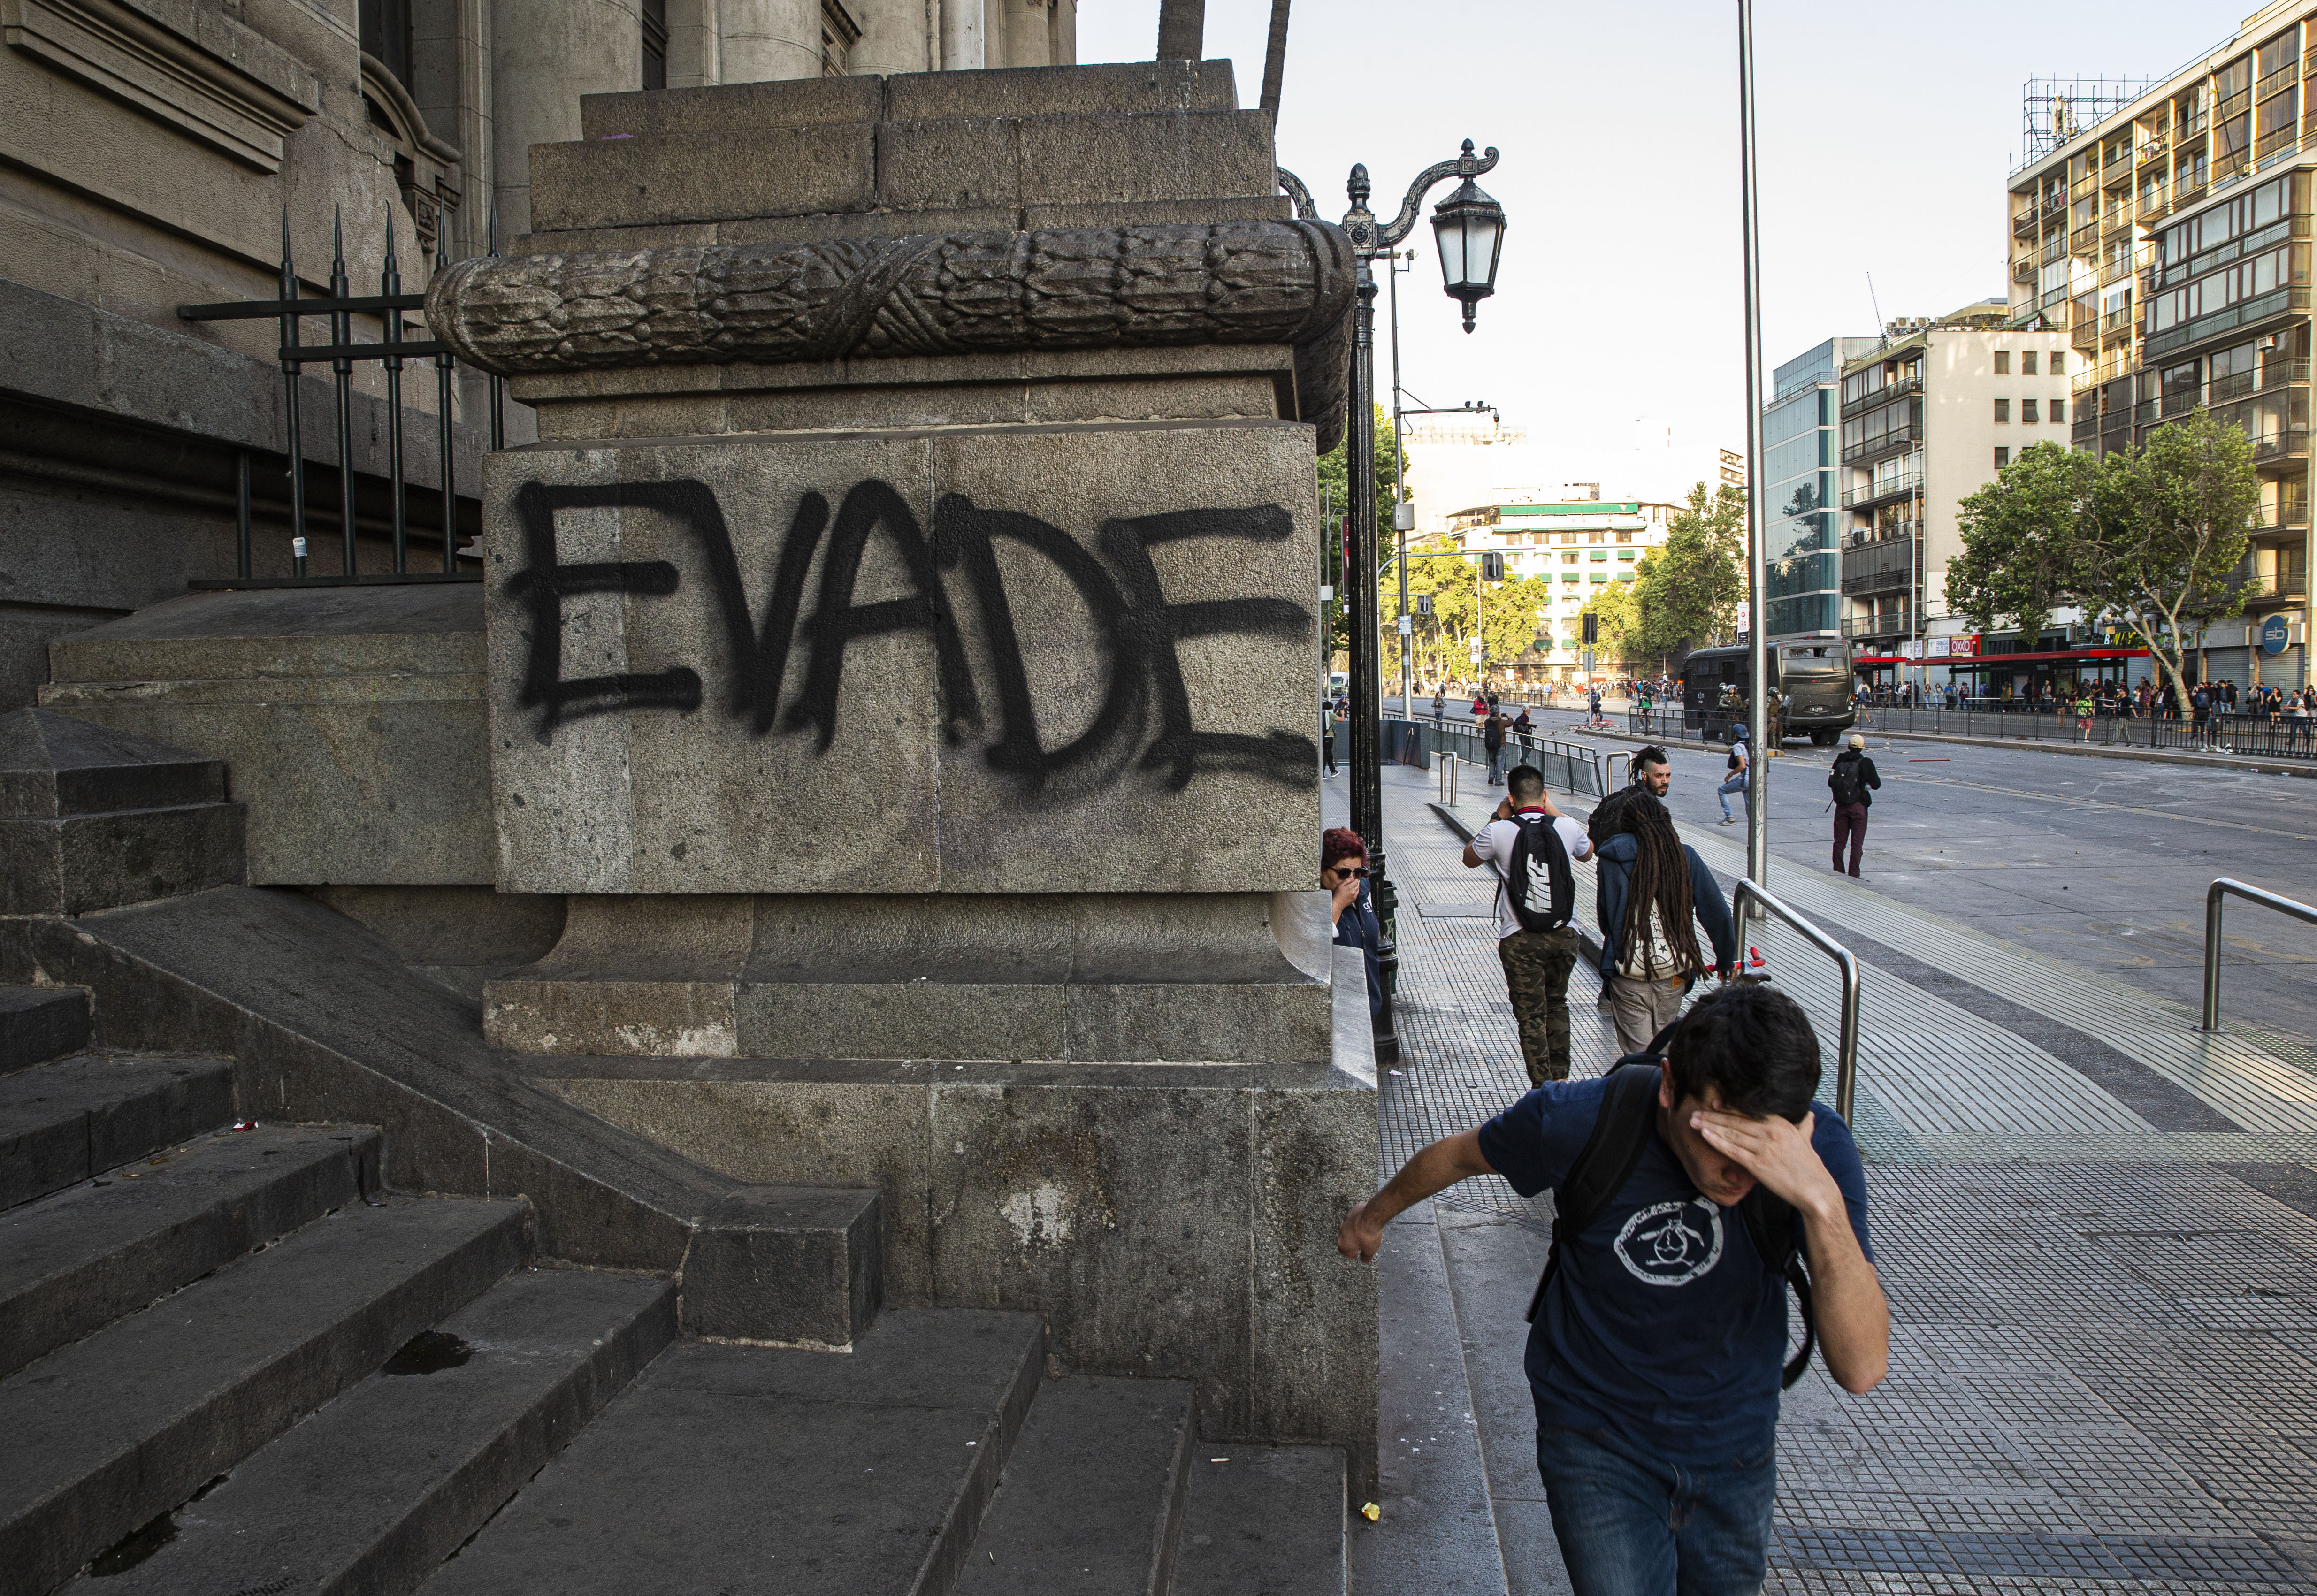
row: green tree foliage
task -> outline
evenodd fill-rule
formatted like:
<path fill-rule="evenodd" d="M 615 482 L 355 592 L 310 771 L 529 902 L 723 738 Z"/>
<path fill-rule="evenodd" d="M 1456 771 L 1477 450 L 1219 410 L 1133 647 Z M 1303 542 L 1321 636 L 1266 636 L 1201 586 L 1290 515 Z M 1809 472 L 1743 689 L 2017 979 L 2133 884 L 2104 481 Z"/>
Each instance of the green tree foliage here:
<path fill-rule="evenodd" d="M 2025 637 L 2038 636 L 2057 607 L 2080 607 L 2094 622 L 2114 626 L 2147 648 L 2171 685 L 2186 695 L 2186 657 L 2210 622 L 2239 613 L 2242 600 L 2241 578 L 2259 493 L 2250 441 L 2238 425 L 2216 424 L 2202 408 L 2158 429 L 2140 446 L 2093 459 L 2048 444 L 2030 448 L 1962 506 L 1963 553 L 1949 560 L 1948 602 L 1984 632 L 2015 625 Z"/>
<path fill-rule="evenodd" d="M 1349 427 L 1335 449 L 1318 460 L 1318 485 L 1327 513 L 1322 581 L 1343 593 L 1340 530 L 1348 509 L 1347 451 L 1350 441 Z M 1375 468 L 1374 472 L 1379 562 L 1397 549 L 1396 536 L 1392 530 L 1392 508 L 1400 500 L 1398 483 L 1399 450 L 1390 413 L 1380 406 L 1374 407 Z M 1328 604 L 1328 656 L 1348 650 L 1350 637 L 1346 606 L 1340 602 Z M 1391 601 L 1377 612 L 1385 619 L 1386 647 L 1391 647 L 1398 611 L 1396 574 Z"/>
<path fill-rule="evenodd" d="M 1472 675 L 1471 645 L 1477 632 L 1489 651 L 1488 673 L 1501 676 L 1515 662 L 1542 660 L 1532 649 L 1537 637 L 1551 635 L 1550 622 L 1539 612 L 1547 611 L 1552 594 L 1548 579 L 1537 575 L 1476 584 L 1477 554 L 1459 558 L 1414 558 L 1409 562 L 1409 590 L 1412 615 L 1411 655 L 1417 678 L 1435 681 Z M 1396 624 L 1388 622 L 1384 638 L 1384 676 L 1396 682 L 1400 664 Z M 1382 582 L 1381 613 L 1397 615 L 1398 575 L 1394 570 Z M 1448 553 L 1457 548 L 1454 539 L 1436 537 L 1411 543 L 1411 554 Z M 1416 613 L 1419 595 L 1432 598 L 1433 614 Z"/>
<path fill-rule="evenodd" d="M 1737 602 L 1746 594 L 1744 499 L 1742 491 L 1724 484 L 1712 492 L 1701 482 L 1692 489 L 1687 506 L 1671 517 L 1666 544 L 1645 553 L 1638 566 L 1631 603 L 1633 620 L 1624 644 L 1628 659 L 1664 661 L 1714 638 L 1735 636 Z"/>
<path fill-rule="evenodd" d="M 1606 664 L 1646 663 L 1649 657 L 1641 646 L 1642 621 L 1638 602 L 1639 575 L 1634 580 L 1614 582 L 1593 592 L 1581 613 L 1597 617 L 1599 642 L 1597 646 L 1597 663 Z"/>

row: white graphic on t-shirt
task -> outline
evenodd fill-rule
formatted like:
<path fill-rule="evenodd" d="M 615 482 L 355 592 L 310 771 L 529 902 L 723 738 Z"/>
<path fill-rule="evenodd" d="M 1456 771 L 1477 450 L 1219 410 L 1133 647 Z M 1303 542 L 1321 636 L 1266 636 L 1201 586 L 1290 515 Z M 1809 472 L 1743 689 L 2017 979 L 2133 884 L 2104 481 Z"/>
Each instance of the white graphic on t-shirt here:
<path fill-rule="evenodd" d="M 1722 1254 L 1723 1233 L 1720 1208 L 1701 1197 L 1686 1202 L 1665 1202 L 1638 1211 L 1628 1219 L 1617 1235 L 1614 1249 L 1627 1271 L 1639 1279 L 1658 1286 L 1681 1286 L 1712 1271 Z"/>

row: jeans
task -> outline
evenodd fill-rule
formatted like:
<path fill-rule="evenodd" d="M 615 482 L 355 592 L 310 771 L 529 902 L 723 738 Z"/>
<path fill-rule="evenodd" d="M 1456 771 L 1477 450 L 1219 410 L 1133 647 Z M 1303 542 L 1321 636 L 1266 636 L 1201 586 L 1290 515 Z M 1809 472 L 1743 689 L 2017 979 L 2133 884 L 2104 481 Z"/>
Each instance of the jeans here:
<path fill-rule="evenodd" d="M 1555 1532 L 1575 1596 L 1753 1596 L 1766 1581 L 1767 1540 L 1776 1489 L 1776 1447 L 1758 1457 L 1704 1468 L 1672 1464 L 1608 1431 L 1578 1431 L 1540 1425 L 1537 1456 Z"/>
<path fill-rule="evenodd" d="M 1856 878 L 1860 873 L 1860 862 L 1868 821 L 1868 808 L 1864 805 L 1837 806 L 1834 811 L 1832 859 L 1834 870 L 1839 872 L 1845 869 L 1843 855 L 1847 841 L 1849 853 L 1847 873 Z"/>
<path fill-rule="evenodd" d="M 1499 747 L 1488 750 L 1489 761 L 1489 784 L 1493 786 L 1503 780 L 1503 749 Z"/>
<path fill-rule="evenodd" d="M 1727 797 L 1734 792 L 1741 795 L 1750 816 L 1750 792 L 1749 783 L 1749 771 L 1740 771 L 1734 773 L 1715 789 L 1724 819 L 1734 818 Z"/>

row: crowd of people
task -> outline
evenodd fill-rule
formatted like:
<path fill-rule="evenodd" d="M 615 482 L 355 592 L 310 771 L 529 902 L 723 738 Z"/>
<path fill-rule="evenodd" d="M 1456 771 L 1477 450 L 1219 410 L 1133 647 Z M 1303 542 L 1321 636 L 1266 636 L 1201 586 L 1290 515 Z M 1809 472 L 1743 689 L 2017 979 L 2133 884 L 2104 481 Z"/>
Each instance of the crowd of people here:
<path fill-rule="evenodd" d="M 1539 1418 L 1537 1459 L 1563 1562 L 1578 1592 L 1652 1596 L 1761 1589 L 1776 1496 L 1778 1398 L 1817 1351 L 1835 1381 L 1853 1393 L 1872 1389 L 1888 1371 L 1889 1315 L 1870 1249 L 1864 1167 L 1847 1124 L 1821 1101 L 1820 1044 L 1794 1000 L 1744 974 L 1729 902 L 1696 849 L 1680 842 L 1665 802 L 1672 771 L 1661 748 L 1636 752 L 1632 784 L 1599 802 L 1584 825 L 1556 810 L 1537 768 L 1516 764 L 1495 815 L 1463 847 L 1463 863 L 1494 874 L 1498 949 L 1531 1091 L 1484 1123 L 1427 1146 L 1341 1222 L 1337 1244 L 1346 1257 L 1372 1262 L 1394 1216 L 1462 1180 L 1499 1173 L 1523 1196 L 1555 1193 L 1553 1242 L 1530 1306 L 1525 1365 Z M 1595 860 L 1598 969 L 1622 1057 L 1606 1076 L 1573 1082 L 1567 987 L 1582 948 L 1571 863 Z M 1379 932 L 1368 894 L 1366 851 L 1356 833 L 1338 827 L 1322 837 L 1320 886 L 1332 895 L 1337 941 L 1363 948 L 1374 1003 Z M 1811 1337 L 1799 1357 L 1788 1357 L 1786 1297 L 1791 1282 Z"/>

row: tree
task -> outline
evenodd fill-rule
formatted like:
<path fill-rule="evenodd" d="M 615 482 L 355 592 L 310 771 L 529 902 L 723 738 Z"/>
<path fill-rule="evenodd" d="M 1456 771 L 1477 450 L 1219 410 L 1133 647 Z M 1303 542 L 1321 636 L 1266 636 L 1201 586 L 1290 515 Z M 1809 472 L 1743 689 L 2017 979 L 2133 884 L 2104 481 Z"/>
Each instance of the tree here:
<path fill-rule="evenodd" d="M 1638 575 L 1633 581 L 1617 581 L 1594 592 L 1580 614 L 1597 617 L 1598 658 L 1624 664 L 1648 656 L 1641 647 L 1642 620 L 1637 602 Z"/>
<path fill-rule="evenodd" d="M 1322 536 L 1329 541 L 1323 554 L 1324 581 L 1344 594 L 1340 540 L 1349 504 L 1347 459 L 1349 427 L 1335 449 L 1318 460 L 1318 484 L 1328 515 Z M 1374 482 L 1380 563 L 1398 548 L 1392 526 L 1392 508 L 1400 499 L 1398 485 L 1398 449 L 1390 414 L 1379 406 L 1373 410 L 1376 444 Z M 1328 606 L 1330 623 L 1327 645 L 1328 655 L 1349 650 L 1350 638 L 1347 606 L 1340 601 Z M 1398 615 L 1397 573 L 1393 572 L 1391 601 L 1376 612 L 1387 620 L 1386 647 L 1391 646 L 1390 619 Z"/>
<path fill-rule="evenodd" d="M 1946 587 L 1947 605 L 1983 633 L 1999 629 L 1999 620 L 2015 624 L 2024 637 L 2041 637 L 2055 610 L 2072 602 L 2078 583 L 2075 531 L 2092 504 L 2102 473 L 2101 462 L 2091 454 L 2044 441 L 2029 447 L 1958 506 L 1958 526 L 1964 551 L 1949 560 Z"/>
<path fill-rule="evenodd" d="M 1715 638 L 1735 636 L 1737 602 L 1746 593 L 1744 494 L 1726 484 L 1710 493 L 1702 481 L 1693 488 L 1687 505 L 1670 519 L 1666 544 L 1645 554 L 1638 566 L 1632 602 L 1634 623 L 1625 644 L 1633 655 L 1666 660 Z"/>
<path fill-rule="evenodd" d="M 2185 655 L 2197 644 L 2205 625 L 2241 611 L 2243 585 L 2236 578 L 2249 546 L 2250 520 L 2259 498 L 2250 438 L 2237 425 L 2216 424 L 2201 406 L 2180 422 L 2158 428 L 2140 447 L 2108 457 L 2075 544 L 2079 600 L 2096 620 L 2111 621 L 2145 645 L 2185 698 Z"/>
<path fill-rule="evenodd" d="M 2240 427 L 2214 423 L 2202 408 L 2156 430 L 2142 445 L 2099 459 L 2044 443 L 2030 448 L 1961 506 L 1963 552 L 1948 561 L 1948 604 L 1983 632 L 2011 626 L 2029 640 L 2039 636 L 2060 607 L 2078 607 L 2096 622 L 2116 626 L 2147 649 L 2173 689 L 2187 693 L 2186 657 L 2209 622 L 2237 613 L 2242 602 L 2239 575 L 2259 495 L 2250 441 Z"/>
<path fill-rule="evenodd" d="M 1550 629 L 1539 611 L 1548 608 L 1552 594 L 1548 579 L 1532 576 L 1490 584 L 1476 583 L 1477 553 L 1460 558 L 1412 558 L 1408 565 L 1411 612 L 1418 597 L 1431 597 L 1432 614 L 1412 614 L 1410 654 L 1417 675 L 1437 680 L 1471 673 L 1472 664 L 1471 645 L 1477 633 L 1486 646 L 1490 666 L 1501 670 L 1533 654 L 1533 642 Z M 1388 572 L 1380 583 L 1380 614 L 1397 613 L 1398 573 Z M 1388 625 L 1384 638 L 1387 678 L 1398 675 L 1400 655 L 1397 631 Z M 1456 553 L 1454 540 L 1436 536 L 1411 546 L 1411 554 Z"/>

